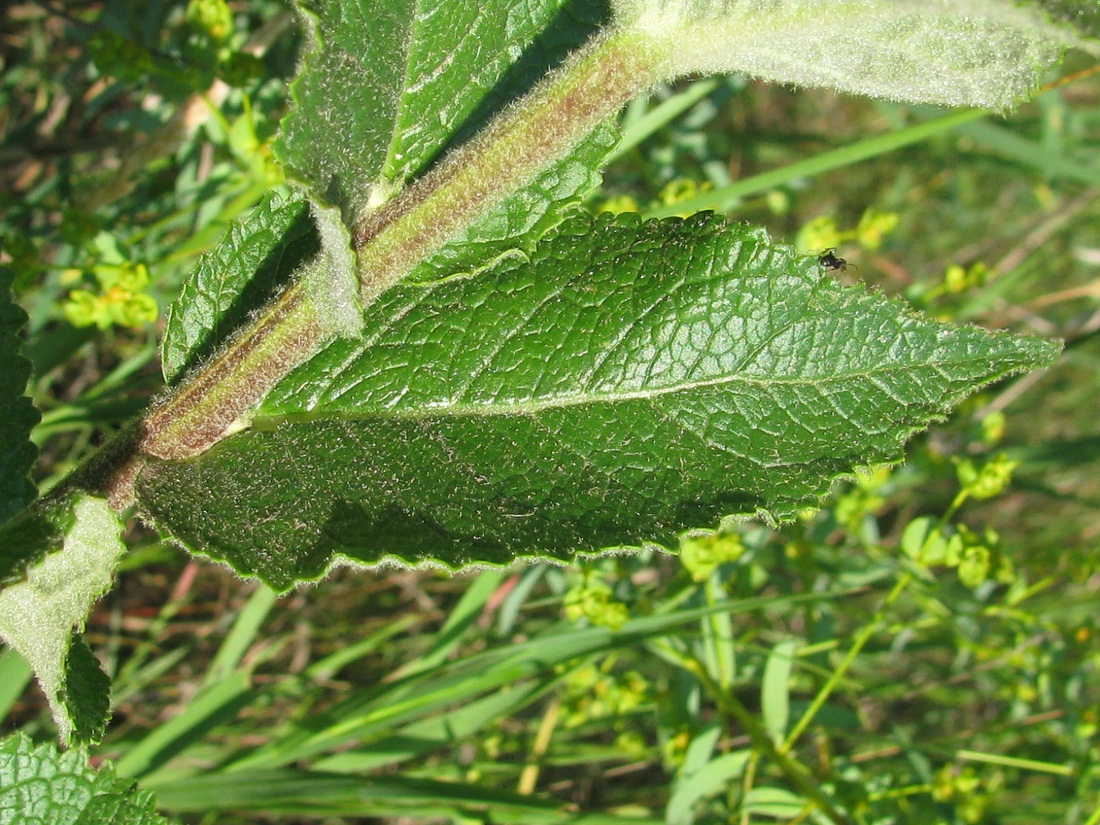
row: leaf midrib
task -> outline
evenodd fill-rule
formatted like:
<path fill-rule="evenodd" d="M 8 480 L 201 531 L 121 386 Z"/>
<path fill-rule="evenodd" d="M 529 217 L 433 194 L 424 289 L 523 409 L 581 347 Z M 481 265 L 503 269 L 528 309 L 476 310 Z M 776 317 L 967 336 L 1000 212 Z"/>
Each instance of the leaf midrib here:
<path fill-rule="evenodd" d="M 947 368 L 972 362 L 974 357 L 939 360 L 933 364 L 907 363 L 813 378 L 759 378 L 736 375 L 681 383 L 674 386 L 613 393 L 588 393 L 583 395 L 557 396 L 540 401 L 471 403 L 457 402 L 428 403 L 413 409 L 387 409 L 376 407 L 361 410 L 352 408 L 314 410 L 291 413 L 258 415 L 252 423 L 273 422 L 302 423 L 329 419 L 338 420 L 370 419 L 413 420 L 446 417 L 485 417 L 535 415 L 548 410 L 652 400 L 665 396 L 718 386 L 738 384 L 762 388 L 800 386 L 819 388 L 844 381 L 870 380 L 894 373 L 910 374 L 916 369 L 934 369 L 941 373 Z"/>

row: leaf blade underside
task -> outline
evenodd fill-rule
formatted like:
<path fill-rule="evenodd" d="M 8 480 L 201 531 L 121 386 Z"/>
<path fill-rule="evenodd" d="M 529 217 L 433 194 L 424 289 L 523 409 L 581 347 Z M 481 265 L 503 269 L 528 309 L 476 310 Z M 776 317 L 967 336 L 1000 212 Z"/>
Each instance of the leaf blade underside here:
<path fill-rule="evenodd" d="M 525 265 L 423 287 L 404 285 L 391 290 L 368 314 L 365 340 L 337 342 L 283 380 L 256 413 L 252 430 L 232 437 L 197 459 L 149 465 L 138 482 L 139 497 L 153 520 L 188 546 L 283 588 L 321 575 L 336 555 L 357 563 L 505 564 L 520 556 L 569 560 L 578 553 L 650 543 L 672 544 L 680 531 L 739 514 L 785 519 L 822 497 L 834 478 L 867 464 L 900 460 L 902 443 L 983 383 L 1051 361 L 1058 347 L 1048 342 L 950 326 L 918 317 L 903 304 L 833 281 L 811 260 L 772 245 L 762 233 L 705 216 L 651 223 L 605 217 L 570 222 Z"/>

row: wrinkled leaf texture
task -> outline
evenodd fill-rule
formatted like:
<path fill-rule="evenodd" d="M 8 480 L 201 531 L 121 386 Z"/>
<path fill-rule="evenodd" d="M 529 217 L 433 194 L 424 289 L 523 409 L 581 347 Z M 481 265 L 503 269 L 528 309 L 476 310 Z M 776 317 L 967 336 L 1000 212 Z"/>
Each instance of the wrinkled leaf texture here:
<path fill-rule="evenodd" d="M 0 823 L 34 823 L 38 825 L 163 825 L 169 821 L 156 812 L 150 792 L 137 790 L 132 782 L 118 778 L 108 765 L 96 771 L 88 765 L 88 753 L 79 747 L 61 753 L 53 743 L 35 745 L 22 733 L 0 740 Z"/>
<path fill-rule="evenodd" d="M 704 216 L 643 224 L 631 217 L 576 218 L 540 247 L 528 264 L 428 285 L 398 285 L 368 312 L 365 340 L 337 342 L 283 380 L 257 412 L 251 430 L 231 437 L 196 459 L 150 465 L 139 480 L 138 492 L 150 516 L 188 546 L 281 589 L 320 576 L 336 557 L 368 565 L 392 560 L 457 567 L 535 557 L 569 560 L 578 552 L 675 540 L 678 532 L 736 514 L 786 519 L 824 495 L 833 479 L 863 465 L 900 460 L 902 443 L 983 383 L 1051 361 L 1059 349 L 1049 342 L 945 325 L 915 315 L 906 305 L 835 282 L 811 260 L 772 245 L 763 233 Z"/>
<path fill-rule="evenodd" d="M 316 249 L 318 242 L 309 217 L 306 195 L 342 207 L 350 223 L 373 191 L 392 195 L 449 146 L 466 140 L 502 106 L 519 95 L 594 30 L 605 7 L 594 0 L 564 3 L 560 0 L 494 0 L 493 4 L 460 2 L 441 4 L 393 3 L 382 10 L 365 0 L 300 3 L 305 20 L 312 20 L 316 49 L 305 58 L 291 92 L 294 105 L 282 123 L 276 149 L 290 176 L 304 189 L 283 200 L 269 194 L 250 215 L 235 223 L 217 247 L 200 261 L 169 313 L 162 349 L 163 374 L 169 383 L 202 361 Z M 503 257 L 519 257 L 600 182 L 598 167 L 617 139 L 613 125 L 607 124 L 587 139 L 574 153 L 549 167 L 534 182 L 493 209 L 410 274 L 409 280 L 425 281 L 482 268 Z M 442 67 L 432 55 L 437 48 L 450 56 Z"/>
<path fill-rule="evenodd" d="M 826 4 L 817 0 L 610 0 L 617 24 L 646 38 L 649 53 L 659 56 L 663 76 L 738 72 L 775 83 L 820 87 L 903 102 L 1002 109 L 1020 103 L 1067 48 L 1075 46 L 1100 54 L 1100 44 L 1081 35 L 1090 27 L 1085 15 L 1051 14 L 1034 0 L 844 0 Z"/>

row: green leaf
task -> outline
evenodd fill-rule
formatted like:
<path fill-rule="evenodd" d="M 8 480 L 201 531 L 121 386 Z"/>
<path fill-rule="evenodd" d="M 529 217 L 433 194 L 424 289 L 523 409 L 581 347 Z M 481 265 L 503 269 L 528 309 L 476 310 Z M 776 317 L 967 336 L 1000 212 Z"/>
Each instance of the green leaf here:
<path fill-rule="evenodd" d="M 0 825 L 15 825 L 32 822 L 36 825 L 160 825 L 169 821 L 156 812 L 152 794 L 136 789 L 133 783 L 117 778 L 109 766 L 94 770 L 88 765 L 88 754 L 80 748 L 59 752 L 53 744 L 34 745 L 23 733 L 0 740 Z"/>
<path fill-rule="evenodd" d="M 109 716 L 111 679 L 102 670 L 95 655 L 79 636 L 74 634 L 71 638 L 64 664 L 63 690 L 61 696 L 64 702 L 66 714 L 71 721 L 74 740 L 81 742 L 96 743 L 102 738 Z"/>
<path fill-rule="evenodd" d="M 359 213 L 370 199 L 373 206 L 421 172 L 456 137 L 467 139 L 497 110 L 531 85 L 547 66 L 553 65 L 590 35 L 599 21 L 600 4 L 590 1 L 570 4 L 566 13 L 563 0 L 463 0 L 442 4 L 397 0 L 382 10 L 370 0 L 307 0 L 299 5 L 315 42 L 290 90 L 294 106 L 283 122 L 276 150 L 289 171 L 305 184 L 312 197 Z"/>
<path fill-rule="evenodd" d="M 793 641 L 787 640 L 775 645 L 767 659 L 761 685 L 762 715 L 765 728 L 771 737 L 777 744 L 783 741 L 789 718 L 789 682 L 794 660 L 795 646 Z"/>
<path fill-rule="evenodd" d="M 418 3 L 407 0 L 388 4 L 383 12 L 371 0 L 317 0 L 300 4 L 316 47 L 308 54 L 290 91 L 294 105 L 283 122 L 275 150 L 291 176 L 303 184 L 312 199 L 340 207 L 349 226 L 370 210 L 382 205 L 449 148 L 469 139 L 497 113 L 594 32 L 605 9 L 596 0 L 490 0 L 486 2 Z M 492 209 L 443 249 L 432 264 L 411 273 L 414 281 L 477 268 L 516 245 L 518 238 L 530 243 L 561 220 L 561 213 L 600 183 L 596 168 L 615 143 L 616 133 L 609 124 L 588 138 L 577 150 L 543 171 L 532 184 Z"/>
<path fill-rule="evenodd" d="M 677 784 L 666 809 L 666 825 L 689 825 L 696 820 L 691 813 L 694 805 L 700 801 L 726 791 L 742 774 L 752 755 L 751 750 L 742 750 L 718 755 L 696 770 L 684 776 Z"/>
<path fill-rule="evenodd" d="M 38 560 L 18 583 L 10 584 L 0 591 L 0 638 L 26 658 L 48 698 L 62 741 L 96 742 L 106 722 L 108 680 L 98 672 L 98 665 L 72 631 L 82 627 L 92 603 L 110 586 L 115 568 L 124 549 L 120 539 L 122 525 L 104 500 L 74 493 L 53 509 L 70 512 L 67 521 L 56 515 L 40 519 L 61 532 L 58 548 Z"/>
<path fill-rule="evenodd" d="M 202 257 L 184 286 L 178 299 L 169 309 L 162 344 L 162 368 L 166 381 L 172 382 L 184 371 L 208 356 L 259 306 L 287 281 L 294 271 L 318 251 L 320 242 L 305 199 L 296 193 L 284 199 L 272 192 L 245 218 L 233 224 L 217 247 Z"/>
<path fill-rule="evenodd" d="M 783 788 L 764 786 L 758 786 L 749 790 L 744 800 L 744 811 L 751 813 L 786 820 L 802 815 L 805 811 L 807 803 L 806 799 Z"/>
<path fill-rule="evenodd" d="M 33 674 L 25 659 L 16 651 L 9 648 L 0 652 L 0 718 L 6 717 L 11 711 L 13 705 L 22 695 Z"/>
<path fill-rule="evenodd" d="M 663 76 L 737 72 L 777 83 L 820 87 L 900 101 L 1002 109 L 1020 101 L 1034 87 L 1040 73 L 1055 62 L 1067 47 L 1084 46 L 1095 52 L 1098 44 L 1085 40 L 1071 24 L 1053 21 L 1038 3 L 991 0 L 847 0 L 827 3 L 804 0 L 611 0 L 617 26 L 641 38 L 660 62 Z M 1067 19 L 1087 26 L 1091 20 Z"/>
<path fill-rule="evenodd" d="M 571 559 L 579 552 L 675 540 L 679 531 L 738 513 L 786 520 L 824 495 L 833 479 L 860 466 L 900 460 L 903 442 L 986 382 L 1052 361 L 1060 347 L 1048 342 L 946 325 L 916 316 L 902 303 L 838 284 L 809 259 L 772 245 L 763 233 L 705 216 L 643 224 L 631 218 L 576 219 L 540 248 L 529 264 L 421 287 L 398 285 L 370 309 L 361 342 L 337 341 L 283 380 L 256 413 L 251 430 L 231 437 L 195 459 L 148 464 L 137 483 L 138 496 L 152 519 L 184 544 L 282 589 L 322 574 L 337 554 L 357 563 L 505 564 L 520 556 Z"/>
<path fill-rule="evenodd" d="M 21 355 L 22 343 L 20 333 L 28 317 L 14 301 L 11 288 L 14 272 L 8 267 L 0 267 L 0 521 L 0 525 L 35 499 L 38 491 L 28 476 L 37 456 L 37 450 L 30 440 L 30 433 L 40 420 L 40 416 L 30 400 L 24 394 L 31 372 L 31 363 Z"/>
<path fill-rule="evenodd" d="M 697 802 L 726 788 L 743 770 L 751 753 L 750 751 L 738 751 L 714 757 L 714 751 L 722 732 L 721 725 L 709 724 L 696 733 L 686 750 L 678 771 L 666 809 L 665 818 L 667 825 L 689 825 L 694 821 L 693 808 Z"/>

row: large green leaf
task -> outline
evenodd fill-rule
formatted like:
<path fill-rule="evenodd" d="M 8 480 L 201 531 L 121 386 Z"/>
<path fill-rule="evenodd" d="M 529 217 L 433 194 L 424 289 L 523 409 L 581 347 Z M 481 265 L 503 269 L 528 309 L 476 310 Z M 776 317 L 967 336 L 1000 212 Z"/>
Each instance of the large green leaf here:
<path fill-rule="evenodd" d="M 562 0 L 537 0 L 516 4 L 502 0 L 493 7 L 473 3 L 448 3 L 441 13 L 409 2 L 388 6 L 384 13 L 364 0 L 302 3 L 315 43 L 293 87 L 294 104 L 275 148 L 289 171 L 307 190 L 283 200 L 272 194 L 229 230 L 218 246 L 201 260 L 169 313 L 162 349 L 163 371 L 168 382 L 209 355 L 319 247 L 305 196 L 342 207 L 349 225 L 367 204 L 378 205 L 404 185 L 448 145 L 463 140 L 585 38 L 598 24 L 603 5 L 590 0 L 562 7 Z M 609 122 L 567 157 L 545 169 L 534 181 L 479 218 L 410 275 L 410 280 L 423 281 L 483 267 L 503 256 L 518 257 L 561 220 L 564 213 L 600 183 L 599 163 L 616 142 L 616 131 Z M 449 55 L 441 71 L 439 54 Z"/>
<path fill-rule="evenodd" d="M 468 138 L 498 110 L 591 34 L 600 20 L 603 5 L 593 0 L 570 3 L 567 12 L 563 0 L 455 0 L 446 3 L 399 0 L 382 6 L 369 0 L 304 0 L 299 4 L 315 40 L 291 89 L 294 108 L 284 120 L 277 146 L 281 160 L 316 199 L 347 208 L 352 215 L 386 197 L 420 172 L 453 140 Z"/>
<path fill-rule="evenodd" d="M 37 490 L 28 476 L 37 456 L 37 451 L 30 439 L 30 433 L 41 417 L 28 397 L 24 395 L 31 372 L 31 363 L 21 355 L 22 343 L 20 333 L 28 317 L 13 300 L 11 288 L 13 274 L 9 267 L 0 267 L 0 524 L 34 500 Z"/>
<path fill-rule="evenodd" d="M 678 531 L 739 513 L 786 519 L 824 494 L 833 478 L 864 464 L 899 460 L 903 442 L 983 383 L 1051 361 L 1059 349 L 1049 342 L 945 325 L 915 316 L 905 305 L 834 282 L 811 260 L 772 245 L 762 233 L 699 215 L 686 221 L 576 220 L 540 248 L 528 264 L 423 287 L 401 285 L 384 296 L 366 317 L 367 339 L 337 342 L 287 377 L 256 414 L 251 430 L 228 439 L 196 459 L 149 464 L 138 481 L 138 495 L 152 519 L 187 545 L 281 588 L 321 575 L 336 554 L 368 565 L 390 559 L 457 566 L 532 556 L 560 558 L 616 546 L 673 541 Z"/>

